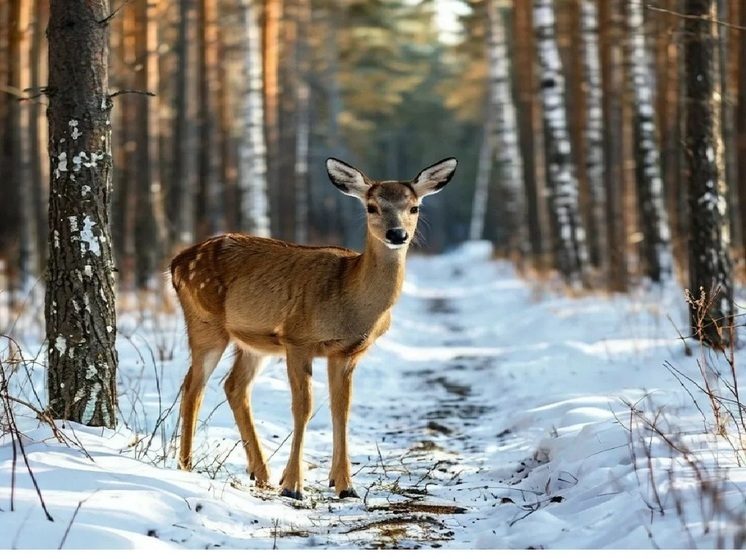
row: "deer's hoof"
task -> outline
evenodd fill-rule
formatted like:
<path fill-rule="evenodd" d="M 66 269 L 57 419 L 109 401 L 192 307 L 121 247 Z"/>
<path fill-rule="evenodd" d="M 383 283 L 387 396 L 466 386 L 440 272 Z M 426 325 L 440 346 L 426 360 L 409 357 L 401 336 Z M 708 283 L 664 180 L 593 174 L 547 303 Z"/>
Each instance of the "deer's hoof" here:
<path fill-rule="evenodd" d="M 351 487 L 349 488 L 341 491 L 339 495 L 340 500 L 341 499 L 350 498 L 359 498 L 359 496 L 355 490 L 355 489 Z"/>
<path fill-rule="evenodd" d="M 284 488 L 281 493 L 282 498 L 283 497 L 287 497 L 298 500 L 302 500 L 303 499 L 303 495 L 301 491 L 294 491 L 287 488 Z"/>

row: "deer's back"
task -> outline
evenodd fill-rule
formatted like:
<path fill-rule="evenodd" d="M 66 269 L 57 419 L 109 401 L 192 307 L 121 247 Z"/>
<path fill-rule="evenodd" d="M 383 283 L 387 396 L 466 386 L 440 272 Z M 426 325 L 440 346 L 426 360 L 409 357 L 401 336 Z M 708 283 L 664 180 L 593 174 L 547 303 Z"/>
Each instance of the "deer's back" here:
<path fill-rule="evenodd" d="M 204 320 L 219 320 L 233 337 L 247 342 L 267 337 L 268 342 L 283 336 L 298 336 L 304 331 L 317 333 L 317 337 L 333 336 L 336 332 L 321 330 L 334 329 L 334 318 L 339 316 L 340 298 L 344 297 L 345 289 L 343 284 L 357 252 L 337 247 L 306 247 L 271 239 L 238 234 L 229 234 L 211 238 L 184 250 L 173 259 L 171 265 L 172 282 L 186 314 Z"/>

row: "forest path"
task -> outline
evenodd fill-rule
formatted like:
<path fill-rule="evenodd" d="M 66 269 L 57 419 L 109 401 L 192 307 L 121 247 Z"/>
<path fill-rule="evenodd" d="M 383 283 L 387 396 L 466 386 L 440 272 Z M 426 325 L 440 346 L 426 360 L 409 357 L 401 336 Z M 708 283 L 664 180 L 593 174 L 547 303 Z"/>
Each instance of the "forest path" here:
<path fill-rule="evenodd" d="M 405 293 L 396 309 L 392 330 L 361 363 L 355 377 L 355 392 L 350 429 L 354 482 L 362 500 L 339 500 L 323 485 L 331 454 L 316 453 L 312 444 L 307 453 L 310 462 L 305 501 L 300 503 L 284 500 L 288 506 L 308 515 L 305 528 L 289 522 L 275 525 L 273 547 L 304 547 L 427 548 L 453 544 L 464 548 L 471 544 L 460 536 L 466 523 L 476 523 L 480 517 L 479 507 L 499 501 L 490 488 L 495 485 L 495 473 L 486 466 L 486 449 L 512 437 L 510 430 L 494 427 L 512 420 L 501 416 L 500 398 L 514 398 L 509 389 L 500 388 L 505 349 L 497 346 L 501 335 L 510 332 L 505 323 L 509 315 L 497 316 L 496 294 L 503 300 L 500 309 L 525 305 L 529 294 L 523 281 L 496 277 L 496 264 L 483 259 L 484 266 L 473 266 L 473 255 L 469 255 L 469 267 L 457 256 L 411 260 Z M 495 319 L 485 321 L 484 312 Z M 510 468 L 500 475 L 510 476 Z"/>

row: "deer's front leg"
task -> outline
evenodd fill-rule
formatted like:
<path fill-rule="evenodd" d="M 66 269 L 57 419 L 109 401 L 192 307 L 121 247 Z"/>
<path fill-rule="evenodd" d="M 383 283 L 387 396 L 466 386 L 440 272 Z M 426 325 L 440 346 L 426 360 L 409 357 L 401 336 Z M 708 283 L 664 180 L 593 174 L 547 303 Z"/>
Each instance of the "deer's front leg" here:
<path fill-rule="evenodd" d="M 333 452 L 332 465 L 329 479 L 331 487 L 335 487 L 336 494 L 341 498 L 350 497 L 358 497 L 351 480 L 351 467 L 348 454 L 347 439 L 347 426 L 351 403 L 352 383 L 352 377 L 358 357 L 329 357 L 328 362 L 328 368 L 331 412 L 333 428 Z"/>
<path fill-rule="evenodd" d="M 303 498 L 303 445 L 306 427 L 310 418 L 312 405 L 312 356 L 298 350 L 289 349 L 287 353 L 287 368 L 292 397 L 292 411 L 294 422 L 294 429 L 289 459 L 280 482 L 282 487 L 281 496 L 289 497 L 300 500 Z"/>

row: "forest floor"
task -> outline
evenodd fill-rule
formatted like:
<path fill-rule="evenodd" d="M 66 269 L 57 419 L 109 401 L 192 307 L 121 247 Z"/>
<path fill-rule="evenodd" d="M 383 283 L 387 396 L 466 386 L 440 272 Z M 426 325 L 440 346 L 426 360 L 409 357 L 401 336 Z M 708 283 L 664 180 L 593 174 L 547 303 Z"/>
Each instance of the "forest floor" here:
<path fill-rule="evenodd" d="M 149 547 L 257 549 L 369 548 L 704 548 L 744 546 L 746 531 L 744 427 L 729 391 L 729 364 L 722 358 L 696 347 L 689 358 L 679 334 L 687 320 L 683 292 L 675 288 L 626 296 L 567 297 L 558 289 L 521 279 L 509 264 L 491 260 L 485 244 L 469 244 L 446 256 L 410 258 L 404 294 L 396 309 L 392 328 L 360 363 L 356 372 L 350 427 L 350 451 L 358 499 L 337 499 L 326 483 L 331 459 L 331 431 L 324 360 L 314 363 L 315 412 L 308 427 L 305 456 L 307 472 L 303 502 L 277 496 L 277 488 L 258 490 L 245 474 L 245 460 L 220 382 L 231 364 L 228 353 L 209 382 L 195 441 L 195 472 L 176 470 L 178 391 L 189 362 L 180 316 L 123 311 L 119 323 L 119 374 L 120 426 L 112 431 L 69 424 L 53 429 L 20 405 L 12 405 L 17 435 L 0 430 L 0 548 L 134 548 Z M 290 399 L 283 361 L 272 361 L 255 385 L 252 405 L 276 485 L 288 455 L 291 430 Z M 8 387 L 18 398 L 33 402 L 44 393 L 43 368 L 30 357 L 39 354 L 38 336 L 16 334 L 26 358 L 13 368 Z M 714 400 L 701 388 L 718 384 Z M 22 442 L 28 466 L 17 451 Z"/>

